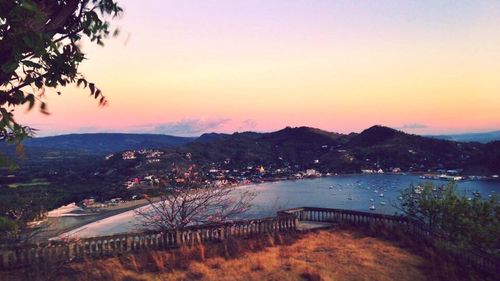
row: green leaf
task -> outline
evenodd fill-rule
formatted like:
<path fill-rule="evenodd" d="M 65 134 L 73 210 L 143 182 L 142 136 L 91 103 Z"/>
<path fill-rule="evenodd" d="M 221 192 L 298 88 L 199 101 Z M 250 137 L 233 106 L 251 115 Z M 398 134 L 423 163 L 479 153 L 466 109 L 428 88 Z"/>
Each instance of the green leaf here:
<path fill-rule="evenodd" d="M 40 112 L 46 115 L 50 115 L 50 114 L 47 110 L 47 106 L 45 102 L 42 102 L 40 108 Z"/>
<path fill-rule="evenodd" d="M 36 87 L 39 88 L 41 88 L 43 86 L 43 82 L 41 78 L 36 78 L 34 82 Z"/>
<path fill-rule="evenodd" d="M 18 65 L 18 63 L 16 62 L 11 62 L 2 65 L 2 71 L 5 73 L 9 74 L 13 72 L 17 69 Z"/>
<path fill-rule="evenodd" d="M 4 108 L 0 108 L 0 113 L 2 116 L 2 118 L 3 124 L 4 122 L 7 127 L 9 123 L 10 123 L 11 117 L 10 113 Z"/>
<path fill-rule="evenodd" d="M 42 68 L 42 65 L 39 64 L 28 60 L 25 60 L 21 62 L 26 66 L 36 68 Z"/>
<path fill-rule="evenodd" d="M 13 97 L 16 100 L 16 104 L 21 104 L 24 100 L 24 92 L 20 90 L 18 90 L 14 92 Z"/>
<path fill-rule="evenodd" d="M 93 95 L 95 91 L 95 84 L 93 83 L 89 83 L 89 88 L 91 92 L 91 95 Z"/>
<path fill-rule="evenodd" d="M 28 0 L 25 0 L 21 2 L 21 7 L 29 11 L 34 12 L 38 12 L 38 8 L 36 4 L 32 1 Z"/>
<path fill-rule="evenodd" d="M 79 88 L 81 84 L 83 84 L 85 89 L 87 86 L 87 81 L 83 78 L 81 78 L 77 80 L 77 85 Z"/>
<path fill-rule="evenodd" d="M 35 104 L 35 98 L 33 94 L 30 94 L 26 96 L 23 103 L 29 102 L 29 106 L 28 110 L 31 110 Z"/>

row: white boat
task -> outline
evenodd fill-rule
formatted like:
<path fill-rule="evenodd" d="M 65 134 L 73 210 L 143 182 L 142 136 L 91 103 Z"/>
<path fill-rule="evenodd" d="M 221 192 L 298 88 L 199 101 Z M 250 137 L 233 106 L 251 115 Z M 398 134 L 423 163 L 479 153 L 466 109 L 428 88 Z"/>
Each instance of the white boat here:
<path fill-rule="evenodd" d="M 373 210 L 371 211 L 375 210 L 376 210 L 376 209 L 375 205 L 371 205 L 369 208 L 369 210 Z"/>
<path fill-rule="evenodd" d="M 385 201 L 381 201 L 380 204 L 380 205 L 385 206 L 386 204 L 386 202 Z"/>
<path fill-rule="evenodd" d="M 380 197 L 384 197 L 384 193 L 380 193 L 379 195 Z"/>
<path fill-rule="evenodd" d="M 414 193 L 417 194 L 421 194 L 423 190 L 423 186 L 422 188 L 420 185 L 418 186 L 414 189 Z"/>

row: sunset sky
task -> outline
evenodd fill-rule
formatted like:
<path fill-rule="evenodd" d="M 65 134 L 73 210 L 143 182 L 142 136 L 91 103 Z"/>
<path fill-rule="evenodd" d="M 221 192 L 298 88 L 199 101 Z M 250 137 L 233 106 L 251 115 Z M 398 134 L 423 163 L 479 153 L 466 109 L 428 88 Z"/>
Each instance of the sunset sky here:
<path fill-rule="evenodd" d="M 109 100 L 109 106 L 101 108 L 84 90 L 69 87 L 63 90 L 63 96 L 48 95 L 50 116 L 19 110 L 18 120 L 39 129 L 41 136 L 74 132 L 140 132 L 196 136 L 204 132 L 270 131 L 289 126 L 310 126 L 338 132 L 356 132 L 375 124 L 381 124 L 420 134 L 431 134 L 496 130 L 500 129 L 500 1 L 416 1 L 252 0 L 176 0 L 119 0 L 125 11 L 123 17 L 113 22 L 122 30 L 119 37 L 107 40 L 104 48 L 86 43 L 83 48 L 89 58 L 79 69 L 90 80 L 95 82 Z"/>

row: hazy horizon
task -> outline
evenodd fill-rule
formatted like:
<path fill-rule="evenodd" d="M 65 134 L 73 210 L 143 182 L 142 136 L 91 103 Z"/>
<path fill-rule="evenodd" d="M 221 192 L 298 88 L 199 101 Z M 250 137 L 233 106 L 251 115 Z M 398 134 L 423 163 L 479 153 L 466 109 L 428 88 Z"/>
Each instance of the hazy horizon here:
<path fill-rule="evenodd" d="M 110 101 L 108 106 L 101 109 L 85 90 L 66 86 L 62 96 L 46 93 L 50 117 L 34 111 L 28 113 L 16 112 L 18 122 L 40 129 L 40 136 L 75 132 L 114 131 L 193 135 L 204 132 L 273 131 L 284 127 L 305 125 L 343 133 L 362 130 L 373 124 L 382 124 L 416 134 L 442 134 L 487 131 L 500 129 L 500 118 L 498 114 L 500 65 L 500 1 L 316 1 L 293 0 L 249 1 L 222 0 L 216 1 L 142 1 L 120 0 L 125 11 L 123 17 L 113 22 L 122 31 L 119 37 L 106 40 L 104 48 L 84 43 L 83 50 L 88 55 L 80 69 L 87 79 L 96 83 Z"/>
<path fill-rule="evenodd" d="M 308 126 L 302 126 L 286 126 L 285 127 L 270 131 L 252 130 L 244 130 L 228 132 L 206 131 L 196 134 L 186 134 L 145 132 L 131 131 L 108 130 L 94 131 L 91 130 L 87 131 L 64 132 L 51 134 L 47 135 L 37 133 L 34 137 L 46 137 L 66 135 L 73 134 L 114 134 L 112 133 L 121 134 L 144 134 L 165 135 L 179 137 L 192 137 L 194 138 L 199 137 L 204 134 L 216 133 L 219 134 L 228 134 L 248 132 L 268 133 L 281 130 L 287 127 L 309 127 L 326 131 L 337 133 L 347 134 L 352 133 L 361 133 L 365 129 L 363 129 L 359 131 L 341 132 L 332 131 L 321 128 L 319 128 Z M 500 132 L 500 129 L 495 130 L 481 131 L 472 131 L 464 132 L 427 134 L 421 134 L 413 133 L 408 131 L 403 128 L 398 128 L 388 127 L 407 133 L 420 135 L 425 136 L 455 135 L 470 134 L 480 134 L 493 133 Z M 367 129 L 373 126 L 380 126 L 389 127 L 387 126 L 378 124 L 374 124 L 366 128 Z"/>

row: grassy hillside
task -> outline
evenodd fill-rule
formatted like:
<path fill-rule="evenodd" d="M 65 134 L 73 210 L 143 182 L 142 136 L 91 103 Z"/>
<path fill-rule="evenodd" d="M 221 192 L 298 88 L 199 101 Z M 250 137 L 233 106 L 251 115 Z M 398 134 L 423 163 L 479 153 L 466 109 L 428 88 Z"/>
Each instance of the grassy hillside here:
<path fill-rule="evenodd" d="M 360 230 L 325 230 L 319 232 L 290 236 L 269 237 L 229 241 L 223 244 L 216 244 L 204 246 L 198 245 L 173 251 L 155 251 L 143 254 L 138 254 L 70 264 L 63 266 L 58 270 L 46 271 L 44 277 L 60 280 L 84 281 L 95 280 L 134 280 L 138 281 L 161 280 L 371 280 L 406 280 L 410 281 L 427 280 L 488 280 L 472 271 L 462 267 L 436 253 L 433 249 L 414 244 L 411 240 L 378 238 Z M 1 275 L 0 280 L 21 280 L 26 277 L 33 281 L 38 272 L 26 272 L 14 271 Z"/>

